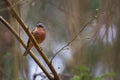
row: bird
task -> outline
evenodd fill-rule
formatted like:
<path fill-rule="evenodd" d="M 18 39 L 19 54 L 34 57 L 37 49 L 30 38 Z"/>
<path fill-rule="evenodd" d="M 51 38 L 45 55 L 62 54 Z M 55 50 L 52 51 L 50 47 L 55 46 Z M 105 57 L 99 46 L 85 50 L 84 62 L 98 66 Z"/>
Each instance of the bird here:
<path fill-rule="evenodd" d="M 45 40 L 46 34 L 45 27 L 44 29 L 45 25 L 42 23 L 38 23 L 34 29 L 33 29 L 31 33 L 39 44 L 43 42 Z M 24 52 L 23 56 L 28 56 L 26 55 L 30 52 L 29 51 L 33 46 L 33 44 L 31 40 L 30 39 L 29 37 L 27 44 L 27 47 L 25 52 Z"/>

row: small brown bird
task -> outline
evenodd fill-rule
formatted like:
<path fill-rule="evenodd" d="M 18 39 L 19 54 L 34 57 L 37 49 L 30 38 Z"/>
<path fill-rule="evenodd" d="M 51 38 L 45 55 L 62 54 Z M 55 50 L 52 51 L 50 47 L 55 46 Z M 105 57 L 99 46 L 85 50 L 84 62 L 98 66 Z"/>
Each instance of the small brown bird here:
<path fill-rule="evenodd" d="M 44 27 L 44 24 L 40 23 L 38 23 L 36 28 L 31 32 L 33 36 L 34 36 L 38 43 L 41 43 L 45 40 L 46 34 Z M 28 38 L 27 48 L 24 54 L 22 55 L 26 56 L 29 52 L 29 51 L 33 46 L 33 44 L 31 40 L 29 39 Z"/>

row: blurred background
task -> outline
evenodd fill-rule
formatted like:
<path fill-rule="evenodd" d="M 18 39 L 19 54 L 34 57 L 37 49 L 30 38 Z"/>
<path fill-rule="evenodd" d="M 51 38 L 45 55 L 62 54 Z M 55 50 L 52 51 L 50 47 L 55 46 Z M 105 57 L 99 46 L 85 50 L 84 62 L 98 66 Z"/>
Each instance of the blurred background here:
<path fill-rule="evenodd" d="M 64 46 L 76 36 L 76 35 L 83 27 L 88 21 L 95 16 L 94 20 L 88 25 L 86 27 L 72 43 L 61 51 L 54 59 L 52 63 L 58 73 L 61 77 L 61 80 L 70 80 L 73 76 L 79 74 L 71 70 L 73 70 L 76 67 L 83 65 L 87 66 L 90 70 L 90 73 L 94 76 L 98 76 L 105 73 L 109 73 L 110 72 L 115 73 L 115 77 L 111 77 L 103 79 L 105 80 L 120 80 L 120 45 L 120 4 L 120 0 L 9 0 L 13 5 L 13 7 L 29 28 L 31 30 L 35 27 L 38 22 L 44 23 L 47 26 L 45 27 L 47 34 L 47 36 L 44 42 L 40 45 L 43 49 L 43 50 L 49 58 L 50 59 L 54 56 L 56 52 Z M 41 76 L 45 76 L 42 72 L 42 71 L 30 56 L 24 57 L 23 54 L 25 50 L 20 44 L 18 41 L 8 29 L 0 22 L 0 80 L 33 80 L 35 74 L 37 74 L 41 73 L 42 74 L 35 79 L 36 80 L 47 80 L 45 79 Z M 28 37 L 15 19 L 10 13 L 7 8 L 7 6 L 4 0 L 0 0 L 0 16 L 1 16 L 6 19 L 19 34 L 19 35 L 27 44 Z M 36 50 L 33 47 L 32 49 L 43 63 L 44 65 L 44 62 L 38 54 Z"/>

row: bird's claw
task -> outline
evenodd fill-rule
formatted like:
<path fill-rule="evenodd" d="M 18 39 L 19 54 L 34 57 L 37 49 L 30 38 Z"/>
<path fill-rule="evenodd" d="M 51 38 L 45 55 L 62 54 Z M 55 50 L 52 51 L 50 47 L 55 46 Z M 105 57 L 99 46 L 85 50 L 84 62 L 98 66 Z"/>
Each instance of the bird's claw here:
<path fill-rule="evenodd" d="M 42 47 L 40 47 L 40 50 L 43 51 Z"/>

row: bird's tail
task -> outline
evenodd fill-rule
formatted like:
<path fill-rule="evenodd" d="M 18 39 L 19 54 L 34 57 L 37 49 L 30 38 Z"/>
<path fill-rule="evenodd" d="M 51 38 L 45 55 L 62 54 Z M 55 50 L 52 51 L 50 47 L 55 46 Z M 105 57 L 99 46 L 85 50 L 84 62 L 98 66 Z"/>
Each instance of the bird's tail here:
<path fill-rule="evenodd" d="M 23 55 L 23 56 L 27 56 L 27 54 L 28 54 L 30 49 L 28 48 L 27 48 Z"/>

